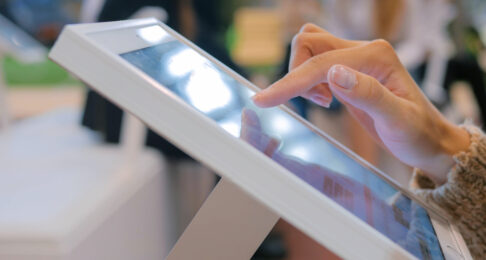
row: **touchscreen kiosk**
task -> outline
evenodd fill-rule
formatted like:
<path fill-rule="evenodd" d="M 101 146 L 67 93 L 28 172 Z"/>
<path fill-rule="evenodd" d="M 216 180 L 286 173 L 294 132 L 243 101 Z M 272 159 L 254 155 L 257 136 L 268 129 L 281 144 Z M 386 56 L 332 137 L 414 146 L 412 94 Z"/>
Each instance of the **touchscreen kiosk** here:
<path fill-rule="evenodd" d="M 0 15 L 0 54 L 5 53 L 11 55 L 17 59 L 22 62 L 29 63 L 40 62 L 46 60 L 47 51 L 45 47 L 29 35 L 6 18 Z"/>
<path fill-rule="evenodd" d="M 152 128 L 197 159 L 213 168 L 218 174 L 234 183 L 254 198 L 317 241 L 344 258 L 363 259 L 466 259 L 470 257 L 464 242 L 454 226 L 441 216 L 440 210 L 431 208 L 376 169 L 284 106 L 263 109 L 255 106 L 250 98 L 259 90 L 250 83 L 160 22 L 151 19 L 87 25 L 67 26 L 51 53 L 51 58 L 78 76 L 108 98 L 137 116 Z"/>

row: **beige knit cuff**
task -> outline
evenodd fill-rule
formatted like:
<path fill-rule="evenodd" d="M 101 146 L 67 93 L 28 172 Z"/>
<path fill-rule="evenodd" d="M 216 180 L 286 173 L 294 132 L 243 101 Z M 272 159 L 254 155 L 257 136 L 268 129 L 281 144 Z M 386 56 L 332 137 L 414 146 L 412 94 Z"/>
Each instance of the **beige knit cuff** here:
<path fill-rule="evenodd" d="M 457 164 L 449 171 L 447 182 L 439 187 L 435 187 L 434 183 L 428 178 L 424 174 L 420 169 L 415 169 L 411 185 L 417 195 L 429 203 L 439 206 L 453 221 L 458 227 L 474 258 L 483 259 L 486 254 L 486 218 L 486 211 L 483 209 L 486 204 L 486 136 L 482 133 L 480 129 L 471 125 L 464 125 L 463 128 L 467 130 L 470 135 L 471 143 L 467 150 L 454 155 L 454 159 Z"/>

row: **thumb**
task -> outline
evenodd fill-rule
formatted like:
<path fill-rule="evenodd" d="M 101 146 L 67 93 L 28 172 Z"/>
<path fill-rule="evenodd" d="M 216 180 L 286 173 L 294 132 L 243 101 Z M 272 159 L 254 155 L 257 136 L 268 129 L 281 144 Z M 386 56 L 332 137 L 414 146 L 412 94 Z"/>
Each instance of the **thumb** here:
<path fill-rule="evenodd" d="M 362 110 L 374 118 L 379 117 L 386 119 L 392 117 L 398 108 L 397 105 L 402 102 L 400 99 L 374 78 L 365 74 L 342 65 L 334 65 L 328 70 L 327 79 L 331 90 L 336 97 L 345 103 L 347 103 L 358 109 Z"/>

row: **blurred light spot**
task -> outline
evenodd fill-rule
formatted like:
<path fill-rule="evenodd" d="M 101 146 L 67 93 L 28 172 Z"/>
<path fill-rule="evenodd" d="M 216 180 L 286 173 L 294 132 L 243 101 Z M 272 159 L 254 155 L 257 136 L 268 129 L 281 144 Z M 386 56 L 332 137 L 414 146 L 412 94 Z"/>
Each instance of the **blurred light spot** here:
<path fill-rule="evenodd" d="M 257 93 L 254 92 L 256 91 L 254 91 L 249 88 L 243 88 L 243 92 L 245 93 L 242 93 L 242 96 L 246 98 L 250 98 Z"/>
<path fill-rule="evenodd" d="M 163 30 L 160 26 L 155 25 L 153 26 L 146 27 L 138 30 L 138 36 L 144 40 L 150 43 L 158 43 L 166 37 L 169 36 L 168 33 Z"/>
<path fill-rule="evenodd" d="M 222 108 L 230 104 L 232 100 L 231 92 L 215 69 L 205 66 L 195 70 L 191 76 L 186 86 L 185 90 L 190 101 L 195 107 L 203 112 L 208 113 L 220 108 Z"/>
<path fill-rule="evenodd" d="M 183 76 L 187 74 L 193 70 L 205 64 L 206 61 L 205 58 L 195 51 L 191 49 L 185 49 L 178 52 L 171 57 L 168 63 L 168 70 L 171 75 L 179 77 Z"/>
<path fill-rule="evenodd" d="M 239 124 L 238 124 L 234 122 L 228 121 L 230 122 L 226 122 L 220 123 L 220 126 L 228 132 L 235 137 L 239 137 L 240 135 L 240 128 Z"/>
<path fill-rule="evenodd" d="M 288 149 L 287 153 L 292 156 L 294 156 L 303 160 L 307 161 L 311 160 L 312 156 L 308 148 L 304 146 L 300 145 L 299 146 L 295 146 L 293 147 Z"/>
<path fill-rule="evenodd" d="M 270 119 L 271 121 L 270 123 L 272 128 L 274 129 L 274 132 L 282 136 L 290 134 L 292 131 L 292 123 L 288 117 L 288 116 L 280 114 L 276 114 Z"/>

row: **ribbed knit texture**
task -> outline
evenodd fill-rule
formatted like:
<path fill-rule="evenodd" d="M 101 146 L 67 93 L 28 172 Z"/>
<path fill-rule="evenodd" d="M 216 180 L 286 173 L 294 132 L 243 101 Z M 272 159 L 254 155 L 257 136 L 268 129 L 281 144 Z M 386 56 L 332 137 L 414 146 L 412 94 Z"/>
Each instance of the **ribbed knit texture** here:
<path fill-rule="evenodd" d="M 448 174 L 448 179 L 446 183 L 438 187 L 428 178 L 424 174 L 420 169 L 415 169 L 411 183 L 411 187 L 417 195 L 423 198 L 429 203 L 434 203 L 446 211 L 454 223 L 459 229 L 474 259 L 486 259 L 486 135 L 479 129 L 473 126 L 467 125 L 462 127 L 469 132 L 471 139 L 471 144 L 467 150 L 454 155 L 455 165 Z"/>

